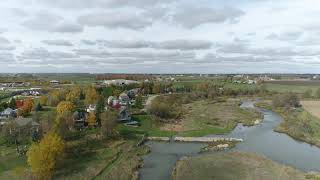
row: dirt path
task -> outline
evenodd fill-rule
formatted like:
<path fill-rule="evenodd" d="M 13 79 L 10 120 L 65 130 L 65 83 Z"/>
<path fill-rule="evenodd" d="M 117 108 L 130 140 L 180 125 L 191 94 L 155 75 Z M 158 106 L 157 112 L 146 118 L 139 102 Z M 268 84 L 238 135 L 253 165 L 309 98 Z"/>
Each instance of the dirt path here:
<path fill-rule="evenodd" d="M 150 96 L 149 96 L 146 102 L 145 106 L 143 110 L 144 111 L 146 112 L 148 108 L 148 106 L 149 108 L 151 104 L 154 99 L 160 95 L 152 95 Z"/>

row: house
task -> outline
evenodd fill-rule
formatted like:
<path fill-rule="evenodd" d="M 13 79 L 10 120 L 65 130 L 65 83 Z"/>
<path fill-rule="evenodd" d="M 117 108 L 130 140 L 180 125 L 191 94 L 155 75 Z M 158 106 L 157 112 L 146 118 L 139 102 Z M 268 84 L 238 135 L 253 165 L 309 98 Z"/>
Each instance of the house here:
<path fill-rule="evenodd" d="M 113 105 L 113 101 L 116 100 L 116 97 L 112 96 L 109 96 L 107 100 L 107 104 L 110 106 L 112 106 Z"/>
<path fill-rule="evenodd" d="M 90 104 L 87 108 L 86 110 L 88 113 L 93 112 L 97 111 L 96 110 L 96 105 L 94 104 Z"/>
<path fill-rule="evenodd" d="M 102 82 L 108 86 L 112 85 L 119 86 L 134 84 L 138 84 L 140 82 L 132 80 L 120 79 L 115 79 L 113 80 L 104 80 L 106 81 Z"/>
<path fill-rule="evenodd" d="M 120 109 L 121 105 L 119 100 L 118 99 L 114 99 L 116 100 L 113 100 L 111 107 L 116 109 Z"/>
<path fill-rule="evenodd" d="M 136 89 L 132 89 L 127 91 L 127 95 L 131 98 L 133 98 L 138 95 L 141 91 L 141 89 L 139 88 L 134 88 Z"/>
<path fill-rule="evenodd" d="M 19 117 L 15 119 L 14 118 L 13 122 L 16 126 L 12 129 L 9 130 L 12 131 L 25 131 L 34 132 L 34 131 L 38 132 L 39 130 L 40 124 L 36 122 L 31 118 L 27 118 Z"/>
<path fill-rule="evenodd" d="M 55 80 L 51 80 L 50 83 L 52 85 L 59 85 L 61 83 L 59 81 Z"/>
<path fill-rule="evenodd" d="M 121 105 L 124 106 L 129 105 L 130 101 L 130 100 L 129 96 L 125 93 L 121 93 L 119 96 L 119 100 Z"/>
<path fill-rule="evenodd" d="M 126 122 L 131 121 L 131 113 L 130 113 L 128 108 L 126 106 L 122 106 L 120 109 L 118 118 L 120 122 Z"/>
<path fill-rule="evenodd" d="M 16 117 L 16 111 L 10 108 L 5 109 L 2 113 L 1 111 L 0 115 L 3 119 L 4 118 Z"/>
<path fill-rule="evenodd" d="M 86 113 L 82 112 L 81 112 L 76 111 L 76 113 L 75 111 L 72 117 L 74 122 L 75 129 L 76 128 L 80 129 L 86 126 Z"/>

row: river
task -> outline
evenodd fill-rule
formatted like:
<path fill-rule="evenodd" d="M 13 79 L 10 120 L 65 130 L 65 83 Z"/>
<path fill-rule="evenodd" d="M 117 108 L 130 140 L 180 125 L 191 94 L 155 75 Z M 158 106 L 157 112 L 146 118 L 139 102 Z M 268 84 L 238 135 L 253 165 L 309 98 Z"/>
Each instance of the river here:
<path fill-rule="evenodd" d="M 229 134 L 220 136 L 221 137 L 231 137 L 244 139 L 244 141 L 236 145 L 236 147 L 229 151 L 238 151 L 251 152 L 263 155 L 275 161 L 298 168 L 305 171 L 320 171 L 320 148 L 310 145 L 306 143 L 297 141 L 285 134 L 274 132 L 273 129 L 279 125 L 283 119 L 276 113 L 269 110 L 258 108 L 263 113 L 264 117 L 262 123 L 258 125 L 249 127 L 245 127 L 240 124 Z M 151 147 L 151 152 L 143 157 L 144 161 L 144 167 L 140 169 L 140 180 L 166 180 L 170 179 L 172 171 L 177 160 L 184 156 L 190 156 L 197 155 L 202 147 L 206 146 L 206 144 L 199 143 L 157 142 L 150 141 L 146 144 Z M 253 102 L 247 101 L 240 106 L 243 108 L 253 108 Z"/>

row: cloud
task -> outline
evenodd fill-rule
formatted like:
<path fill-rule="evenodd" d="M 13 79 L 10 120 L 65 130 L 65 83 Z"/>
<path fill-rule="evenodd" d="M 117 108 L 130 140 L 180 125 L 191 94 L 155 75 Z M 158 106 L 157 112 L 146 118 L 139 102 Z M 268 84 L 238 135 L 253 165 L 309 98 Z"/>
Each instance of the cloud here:
<path fill-rule="evenodd" d="M 105 27 L 111 29 L 123 28 L 135 30 L 143 29 L 153 24 L 153 21 L 147 17 L 145 17 L 140 13 L 127 12 L 123 11 L 124 12 L 111 12 L 95 13 L 91 13 L 81 16 L 78 18 L 78 22 L 83 25 L 86 25 L 92 27 L 100 26 Z"/>
<path fill-rule="evenodd" d="M 242 10 L 230 7 L 217 8 L 203 7 L 191 6 L 189 6 L 185 8 L 179 8 L 179 9 L 172 17 L 173 21 L 187 28 L 194 28 L 203 24 L 214 23 L 232 22 L 236 22 L 237 21 L 239 17 L 243 16 L 245 14 Z"/>
<path fill-rule="evenodd" d="M 81 32 L 83 31 L 83 27 L 78 24 L 72 22 L 68 22 L 63 19 L 62 17 L 52 13 L 48 12 L 41 11 L 31 18 L 30 18 L 22 23 L 22 25 L 32 30 L 45 31 L 51 32 L 70 33 L 76 33 Z"/>
<path fill-rule="evenodd" d="M 15 61 L 14 56 L 12 53 L 4 52 L 0 52 L 0 63 L 7 63 L 11 61 Z"/>
<path fill-rule="evenodd" d="M 38 0 L 38 2 L 44 4 L 60 8 L 75 9 L 81 9 L 100 8 L 104 8 L 130 7 L 134 7 L 143 8 L 157 5 L 161 4 L 165 4 L 174 2 L 177 0 L 89 0 L 91 1 L 85 0 L 72 0 L 74 1 L 58 0 L 53 1 L 51 0 Z"/>
<path fill-rule="evenodd" d="M 81 43 L 88 45 L 95 45 L 98 43 L 96 41 L 88 40 L 81 40 Z"/>
<path fill-rule="evenodd" d="M 289 41 L 293 41 L 299 39 L 303 34 L 303 32 L 294 31 L 292 32 L 288 32 L 280 34 L 272 33 L 266 37 L 266 39 L 271 40 Z"/>
<path fill-rule="evenodd" d="M 199 40 L 185 40 L 179 39 L 181 40 L 174 40 L 166 41 L 156 44 L 153 46 L 154 48 L 163 49 L 171 49 L 188 50 L 195 50 L 206 49 L 210 49 L 212 45 L 213 44 L 209 41 Z"/>
<path fill-rule="evenodd" d="M 20 61 L 31 61 L 39 63 L 46 63 L 50 62 L 53 63 L 57 63 L 58 60 L 62 60 L 76 58 L 80 57 L 78 56 L 73 53 L 58 51 L 50 51 L 44 48 L 35 48 L 37 49 L 27 50 L 22 52 L 17 58 Z"/>
<path fill-rule="evenodd" d="M 155 41 L 135 40 L 110 40 L 112 41 L 104 40 L 97 40 L 97 43 L 104 46 L 112 48 L 116 48 L 123 49 L 121 48 L 129 49 L 133 49 L 148 48 L 157 49 L 162 50 L 160 49 L 171 50 L 199 50 L 210 49 L 212 45 L 212 42 L 203 40 L 194 40 L 180 39 L 176 39 L 178 40 L 159 41 L 161 42 Z"/>
<path fill-rule="evenodd" d="M 43 43 L 48 45 L 61 46 L 72 46 L 74 45 L 70 42 L 65 40 L 60 40 L 56 39 L 58 40 L 46 40 L 40 41 Z"/>
<path fill-rule="evenodd" d="M 0 37 L 0 44 L 10 44 L 10 41 L 7 39 L 3 37 Z"/>

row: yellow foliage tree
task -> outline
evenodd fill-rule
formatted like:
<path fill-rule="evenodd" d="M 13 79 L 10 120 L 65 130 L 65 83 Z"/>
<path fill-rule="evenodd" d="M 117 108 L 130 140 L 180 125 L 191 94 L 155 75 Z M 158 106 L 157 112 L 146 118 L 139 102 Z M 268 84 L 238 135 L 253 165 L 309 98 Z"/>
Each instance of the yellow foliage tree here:
<path fill-rule="evenodd" d="M 70 112 L 74 110 L 75 106 L 72 102 L 68 101 L 63 101 L 59 103 L 57 107 L 57 113 L 60 115 L 65 113 L 66 112 L 70 111 Z"/>
<path fill-rule="evenodd" d="M 77 102 L 80 98 L 81 94 L 81 88 L 79 87 L 73 87 L 70 91 L 66 96 L 66 100 L 69 101 L 73 102 L 73 103 Z"/>
<path fill-rule="evenodd" d="M 91 112 L 90 112 L 88 116 L 88 125 L 91 126 L 95 126 L 97 122 L 96 116 L 95 113 Z"/>
<path fill-rule="evenodd" d="M 47 105 L 48 97 L 46 96 L 41 96 L 39 102 L 40 100 L 40 105 L 43 106 Z"/>
<path fill-rule="evenodd" d="M 57 160 L 59 156 L 61 156 L 64 151 L 64 142 L 61 138 L 60 136 L 53 132 L 49 132 L 43 137 L 39 143 L 33 143 L 27 153 L 27 161 L 31 168 L 33 175 L 40 179 L 49 179 L 52 177 L 56 163 Z"/>
<path fill-rule="evenodd" d="M 99 95 L 94 87 L 89 87 L 86 92 L 85 95 L 85 102 L 87 105 L 91 104 L 95 104 L 97 101 L 99 97 Z"/>

